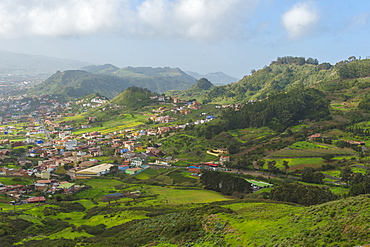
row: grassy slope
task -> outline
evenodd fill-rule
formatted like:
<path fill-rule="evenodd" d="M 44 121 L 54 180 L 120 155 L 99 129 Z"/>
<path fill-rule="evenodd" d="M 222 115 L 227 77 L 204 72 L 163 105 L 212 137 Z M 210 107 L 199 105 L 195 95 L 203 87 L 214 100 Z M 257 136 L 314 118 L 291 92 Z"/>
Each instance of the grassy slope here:
<path fill-rule="evenodd" d="M 244 203 L 224 206 L 233 209 L 237 214 L 236 218 L 228 215 L 220 215 L 221 219 L 230 221 L 232 232 L 226 235 L 227 242 L 234 246 L 310 246 L 352 246 L 364 244 L 370 241 L 369 229 L 366 224 L 370 218 L 370 213 L 363 209 L 369 206 L 370 200 L 368 196 L 361 196 L 357 197 L 344 199 L 340 201 L 334 201 L 321 205 L 309 207 L 300 207 L 278 204 L 255 203 L 249 204 Z"/>

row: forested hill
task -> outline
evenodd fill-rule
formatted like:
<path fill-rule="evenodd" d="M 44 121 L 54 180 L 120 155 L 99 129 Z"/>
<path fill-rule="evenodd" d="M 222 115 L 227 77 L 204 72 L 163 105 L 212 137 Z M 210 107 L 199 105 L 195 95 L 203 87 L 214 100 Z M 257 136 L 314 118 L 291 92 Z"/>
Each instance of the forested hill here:
<path fill-rule="evenodd" d="M 340 79 L 334 67 L 328 63 L 319 64 L 317 60 L 310 58 L 306 59 L 302 57 L 284 57 L 270 63 L 272 64 L 257 71 L 253 70 L 251 71 L 251 75 L 243 77 L 239 82 L 214 88 L 208 93 L 209 99 L 215 102 L 229 101 L 236 102 L 251 100 L 263 99 L 273 94 L 283 91 L 287 91 L 292 88 L 298 86 L 313 86 L 338 79 Z"/>
<path fill-rule="evenodd" d="M 329 101 L 321 91 L 311 88 L 305 89 L 297 88 L 286 93 L 282 92 L 274 95 L 264 100 L 249 104 L 238 111 L 232 110 L 225 111 L 223 117 L 226 129 L 238 129 L 252 127 L 268 127 L 280 132 L 285 130 L 288 127 L 299 123 L 299 121 L 305 119 L 316 120 L 323 119 L 329 115 Z"/>

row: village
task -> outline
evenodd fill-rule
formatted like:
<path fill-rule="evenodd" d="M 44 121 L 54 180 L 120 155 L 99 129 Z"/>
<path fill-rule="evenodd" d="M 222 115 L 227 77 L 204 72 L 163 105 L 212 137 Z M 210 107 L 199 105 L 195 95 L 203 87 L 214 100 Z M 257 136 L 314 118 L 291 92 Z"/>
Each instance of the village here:
<path fill-rule="evenodd" d="M 13 185 L 0 184 L 0 194 L 5 194 L 13 199 L 15 203 L 42 203 L 51 195 L 60 193 L 65 194 L 78 192 L 83 186 L 74 183 L 80 179 L 99 177 L 114 171 L 122 172 L 131 175 L 135 175 L 152 166 L 159 166 L 168 167 L 177 161 L 160 150 L 160 143 L 145 147 L 141 141 L 142 137 L 159 135 L 176 131 L 190 125 L 204 124 L 213 120 L 215 116 L 205 113 L 201 113 L 198 120 L 180 125 L 176 124 L 145 129 L 138 128 L 117 130 L 111 133 L 103 134 L 99 131 L 86 132 L 77 135 L 73 133 L 76 128 L 69 122 L 62 121 L 64 117 L 70 117 L 76 115 L 71 110 L 78 106 L 82 106 L 82 112 L 90 108 L 100 107 L 104 110 L 108 107 L 123 107 L 107 105 L 108 100 L 100 96 L 82 100 L 63 103 L 53 96 L 43 96 L 36 98 L 24 98 L 20 97 L 4 100 L 0 109 L 6 113 L 0 120 L 0 134 L 8 138 L 0 140 L 0 163 L 1 161 L 0 176 L 34 178 L 34 183 L 26 185 L 17 184 Z M 176 120 L 172 117 L 165 115 L 166 111 L 184 115 L 190 114 L 192 110 L 199 110 L 202 106 L 197 102 L 185 102 L 175 98 L 173 108 L 167 108 L 160 106 L 152 111 L 154 115 L 148 118 L 155 123 L 170 123 Z M 227 149 L 222 148 L 215 150 L 209 150 L 208 153 L 215 156 L 215 161 L 191 166 L 186 168 L 195 176 L 199 176 L 202 167 L 215 170 L 226 162 L 231 160 Z M 100 158 L 108 156 L 117 158 L 118 163 L 106 163 Z M 76 129 L 88 129 L 92 125 L 82 124 Z M 170 98 L 157 97 L 158 102 L 164 102 Z M 96 117 L 89 117 L 88 121 L 92 123 L 96 120 Z M 9 160 L 9 156 L 17 157 L 16 160 Z M 231 107 L 228 105 L 224 105 L 217 108 Z"/>

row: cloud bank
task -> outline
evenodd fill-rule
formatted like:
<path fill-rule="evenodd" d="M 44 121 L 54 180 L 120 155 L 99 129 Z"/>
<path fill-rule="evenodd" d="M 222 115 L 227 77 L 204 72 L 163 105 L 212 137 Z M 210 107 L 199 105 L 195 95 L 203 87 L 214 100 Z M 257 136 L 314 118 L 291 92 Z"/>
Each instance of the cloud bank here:
<path fill-rule="evenodd" d="M 172 37 L 205 40 L 219 39 L 239 31 L 251 10 L 255 8 L 259 0 L 145 0 L 139 1 L 133 0 L 8 0 L 2 0 L 0 4 L 0 37 L 15 38 L 30 36 L 46 36 L 50 37 L 71 36 L 78 36 L 101 33 L 102 32 L 113 33 L 126 36 L 143 37 Z"/>
<path fill-rule="evenodd" d="M 294 39 L 299 39 L 305 36 L 313 31 L 313 29 L 319 20 L 319 16 L 318 12 L 313 3 L 309 2 L 304 2 L 302 3 L 298 3 L 285 13 L 283 14 L 282 18 L 282 22 L 284 27 L 287 31 L 289 35 L 289 38 Z"/>

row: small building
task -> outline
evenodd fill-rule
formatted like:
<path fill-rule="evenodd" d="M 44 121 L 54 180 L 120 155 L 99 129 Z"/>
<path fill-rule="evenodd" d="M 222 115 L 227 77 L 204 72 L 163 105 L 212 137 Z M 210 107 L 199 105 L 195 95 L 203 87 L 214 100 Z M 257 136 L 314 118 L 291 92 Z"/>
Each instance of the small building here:
<path fill-rule="evenodd" d="M 197 165 L 191 165 L 188 170 L 189 172 L 196 173 L 200 173 L 201 171 L 201 166 Z"/>
<path fill-rule="evenodd" d="M 131 166 L 140 167 L 143 163 L 142 159 L 138 158 L 139 157 L 135 157 L 130 160 L 130 164 Z"/>
<path fill-rule="evenodd" d="M 126 175 L 127 174 L 134 175 L 142 171 L 144 169 L 137 167 L 139 168 L 129 168 L 125 170 Z"/>
<path fill-rule="evenodd" d="M 84 169 L 76 172 L 76 178 L 79 179 L 85 179 L 89 178 L 96 177 L 109 173 L 112 166 L 115 166 L 112 164 L 105 163 L 99 165 Z"/>
<path fill-rule="evenodd" d="M 124 171 L 129 168 L 129 165 L 119 165 L 118 168 L 119 170 Z"/>
<path fill-rule="evenodd" d="M 33 197 L 26 200 L 24 200 L 28 203 L 44 203 L 46 200 L 44 196 L 40 196 L 42 197 Z"/>

